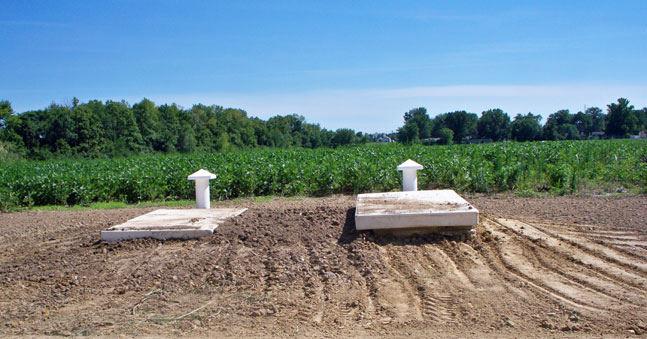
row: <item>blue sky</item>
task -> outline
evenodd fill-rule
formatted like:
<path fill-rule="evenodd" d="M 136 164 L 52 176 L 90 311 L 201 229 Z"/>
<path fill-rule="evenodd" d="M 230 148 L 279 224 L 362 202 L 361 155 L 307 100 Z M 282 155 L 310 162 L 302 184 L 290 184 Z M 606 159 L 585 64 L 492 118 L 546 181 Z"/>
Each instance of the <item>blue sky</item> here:
<path fill-rule="evenodd" d="M 389 132 L 401 125 L 404 111 L 424 105 L 432 115 L 461 109 L 477 113 L 499 106 L 511 116 L 529 112 L 545 116 L 560 109 L 580 110 L 593 106 L 603 107 L 619 97 L 626 97 L 637 107 L 647 107 L 647 1 L 305 1 L 18 1 L 0 0 L 0 99 L 9 100 L 16 112 L 44 108 L 52 102 L 67 104 L 76 96 L 83 102 L 92 99 L 125 99 L 133 104 L 146 97 L 159 104 L 175 102 L 187 108 L 196 103 L 241 108 L 264 119 L 277 114 L 298 113 L 328 129 L 348 127 L 367 132 Z"/>

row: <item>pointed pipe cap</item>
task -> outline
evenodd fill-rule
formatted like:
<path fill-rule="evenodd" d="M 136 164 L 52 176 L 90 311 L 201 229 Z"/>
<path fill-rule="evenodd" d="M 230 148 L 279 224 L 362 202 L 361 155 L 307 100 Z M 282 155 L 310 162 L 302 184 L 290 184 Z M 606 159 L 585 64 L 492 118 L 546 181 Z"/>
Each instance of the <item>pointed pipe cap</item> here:
<path fill-rule="evenodd" d="M 188 176 L 188 180 L 192 180 L 209 179 L 215 179 L 217 176 L 214 174 L 207 171 L 203 169 L 200 169 L 200 170 Z"/>
<path fill-rule="evenodd" d="M 401 171 L 413 169 L 414 170 L 422 170 L 423 168 L 424 167 L 420 164 L 410 159 L 408 159 L 408 160 L 404 162 L 397 167 L 397 170 Z"/>

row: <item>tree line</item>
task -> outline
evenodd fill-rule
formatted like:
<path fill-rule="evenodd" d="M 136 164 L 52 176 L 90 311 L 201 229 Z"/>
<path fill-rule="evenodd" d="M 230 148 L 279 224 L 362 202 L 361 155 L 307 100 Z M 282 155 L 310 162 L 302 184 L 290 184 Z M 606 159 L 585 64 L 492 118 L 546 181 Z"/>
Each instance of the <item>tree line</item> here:
<path fill-rule="evenodd" d="M 414 108 L 404 114 L 404 125 L 397 129 L 397 140 L 404 143 L 442 144 L 465 143 L 472 141 L 501 141 L 506 140 L 525 141 L 548 140 L 570 140 L 589 139 L 595 137 L 625 138 L 647 129 L 647 107 L 637 110 L 624 98 L 619 98 L 616 103 L 607 104 L 607 114 L 597 107 L 588 108 L 583 112 L 571 113 L 566 109 L 558 111 L 549 115 L 545 124 L 541 125 L 541 116 L 530 113 L 523 115 L 518 113 L 513 119 L 501 109 L 492 109 L 482 112 L 480 119 L 475 113 L 469 113 L 465 111 L 458 111 L 436 115 L 432 120 L 424 107 Z"/>
<path fill-rule="evenodd" d="M 44 159 L 69 156 L 88 157 L 105 157 L 126 156 L 161 152 L 165 153 L 207 151 L 223 151 L 259 147 L 301 147 L 305 148 L 332 147 L 375 140 L 378 135 L 368 135 L 344 128 L 333 131 L 322 128 L 317 124 L 307 123 L 304 117 L 296 114 L 270 117 L 267 121 L 254 117 L 248 117 L 244 110 L 218 106 L 194 105 L 189 109 L 184 109 L 175 104 L 156 105 L 146 98 L 131 106 L 126 102 L 92 100 L 82 104 L 75 98 L 71 106 L 52 104 L 44 109 L 15 114 L 8 101 L 0 101 L 0 157 L 3 150 L 32 159 Z"/>
<path fill-rule="evenodd" d="M 366 134 L 345 128 L 332 131 L 306 121 L 304 117 L 296 114 L 272 117 L 265 121 L 256 117 L 249 117 L 244 110 L 213 105 L 209 106 L 198 104 L 187 110 L 175 104 L 157 105 L 146 98 L 131 106 L 125 101 L 106 101 L 92 100 L 84 104 L 74 97 L 72 105 L 51 104 L 47 108 L 16 114 L 8 101 L 0 101 L 0 160 L 11 155 L 33 159 L 46 159 L 56 157 L 111 157 L 144 154 L 207 151 L 223 151 L 261 147 L 298 147 L 307 148 L 330 147 L 385 140 L 386 133 Z M 463 143 L 474 141 L 492 141 L 513 140 L 518 141 L 584 139 L 589 138 L 596 132 L 605 132 L 606 137 L 625 137 L 647 129 L 647 107 L 637 111 L 624 97 L 607 106 L 606 115 L 598 106 L 573 114 L 566 110 L 560 110 L 550 115 L 545 124 L 541 126 L 541 115 L 518 114 L 512 119 L 502 109 L 492 109 L 478 114 L 459 111 L 440 114 L 431 119 L 424 107 L 414 108 L 404 114 L 404 125 L 388 136 L 402 143 L 444 144 Z"/>

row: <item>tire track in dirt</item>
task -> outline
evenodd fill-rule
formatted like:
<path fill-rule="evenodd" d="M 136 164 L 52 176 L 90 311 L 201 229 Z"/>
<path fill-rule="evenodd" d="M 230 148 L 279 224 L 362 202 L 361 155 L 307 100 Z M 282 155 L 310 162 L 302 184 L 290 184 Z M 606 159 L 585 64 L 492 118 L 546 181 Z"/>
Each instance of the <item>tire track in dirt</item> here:
<path fill-rule="evenodd" d="M 504 292 L 507 290 L 503 287 L 504 283 L 488 265 L 485 258 L 470 245 L 459 241 L 457 250 L 462 251 L 462 260 L 456 260 L 462 272 L 464 272 L 477 292 L 478 291 L 482 290 Z M 453 255 L 458 258 L 461 254 Z"/>
<path fill-rule="evenodd" d="M 487 271 L 491 272 L 492 276 L 497 278 L 500 285 L 507 294 L 513 295 L 525 301 L 536 301 L 538 296 L 542 297 L 547 295 L 547 292 L 540 288 L 523 288 L 532 285 L 528 280 L 521 277 L 517 272 L 513 272 L 502 259 L 502 255 L 501 251 L 497 246 L 498 238 L 492 237 L 492 233 L 483 226 L 486 218 L 482 217 L 478 228 L 477 226 L 477 238 L 475 239 L 476 245 L 474 249 L 487 265 Z"/>
<path fill-rule="evenodd" d="M 634 257 L 643 261 L 647 260 L 647 234 L 632 230 L 603 230 L 598 227 L 586 225 L 547 224 L 543 222 L 537 221 L 530 223 L 538 225 L 552 232 L 556 232 L 571 236 L 587 238 L 596 243 L 610 247 L 630 257 Z"/>
<path fill-rule="evenodd" d="M 513 220 L 497 219 L 499 225 L 512 231 L 525 249 L 524 255 L 543 267 L 542 275 L 533 277 L 528 271 L 521 270 L 525 276 L 534 278 L 534 282 L 550 288 L 553 292 L 574 302 L 599 309 L 614 310 L 645 306 L 646 295 L 645 290 L 642 286 L 645 282 L 643 277 L 627 270 L 626 266 L 606 261 L 604 256 L 598 257 L 581 250 L 578 246 L 569 243 L 556 236 L 547 234 L 532 225 Z M 513 242 L 507 239 L 507 246 Z M 492 227 L 489 223 L 485 223 L 486 227 Z M 516 265 L 517 269 L 524 266 Z M 553 262 L 560 264 L 555 266 Z"/>
<path fill-rule="evenodd" d="M 579 248 L 580 250 L 603 259 L 629 268 L 633 270 L 635 274 L 639 274 L 644 277 L 647 277 L 647 263 L 637 261 L 631 256 L 583 237 L 564 234 L 559 234 L 549 230 L 546 226 L 546 224 L 533 224 L 533 227 L 547 235 L 559 239 Z"/>
<path fill-rule="evenodd" d="M 305 308 L 300 310 L 297 314 L 298 319 L 305 323 L 314 322 L 312 323 L 320 324 L 323 320 L 325 308 L 322 304 L 324 298 L 322 278 L 317 279 L 315 278 L 319 275 L 320 265 L 323 265 L 317 252 L 316 245 L 313 241 L 306 237 L 302 241 L 306 250 L 308 263 L 314 272 L 308 276 L 306 283 L 304 285 L 304 295 L 310 302 L 305 305 Z"/>
<path fill-rule="evenodd" d="M 601 257 L 608 261 L 614 262 L 633 269 L 638 273 L 647 277 L 647 262 L 636 261 L 633 254 L 624 253 L 626 252 L 617 250 L 581 236 L 572 235 L 565 233 L 558 234 L 556 231 L 550 231 L 555 229 L 553 225 L 542 223 L 533 223 L 533 226 L 538 230 L 546 234 L 569 243 L 593 255 Z"/>
<path fill-rule="evenodd" d="M 488 219 L 483 218 L 481 225 L 499 241 L 493 247 L 501 262 L 511 274 L 526 284 L 551 297 L 568 305 L 589 313 L 598 314 L 601 312 L 606 313 L 607 309 L 603 305 L 599 305 L 596 298 L 590 295 L 586 288 L 575 282 L 560 275 L 559 273 L 544 267 L 535 260 L 531 261 L 532 256 L 525 250 L 522 242 L 504 233 L 503 230 L 497 229 L 501 226 Z"/>
<path fill-rule="evenodd" d="M 457 316 L 457 307 L 460 303 L 456 297 L 462 293 L 456 289 L 471 289 L 471 284 L 465 275 L 458 269 L 449 256 L 442 251 L 439 244 L 422 244 L 418 246 L 388 246 L 386 254 L 391 262 L 390 266 L 403 281 L 409 286 L 407 290 L 418 311 L 418 319 L 434 323 L 453 324 L 458 323 Z"/>
<path fill-rule="evenodd" d="M 615 305 L 621 305 L 625 307 L 630 305 L 639 307 L 646 303 L 640 302 L 642 298 L 642 291 L 638 290 L 636 294 L 631 291 L 632 287 L 603 275 L 594 270 L 587 267 L 567 257 L 562 257 L 558 266 L 554 264 L 556 255 L 540 247 L 534 246 L 529 248 L 529 252 L 533 254 L 535 260 L 548 269 L 553 271 L 567 279 L 575 282 L 579 284 L 580 288 L 587 290 L 592 293 L 596 292 L 600 295 L 598 301 L 602 303 L 609 309 L 616 309 Z"/>
<path fill-rule="evenodd" d="M 343 260 L 347 262 L 350 273 L 351 288 L 356 292 L 346 296 L 349 300 L 344 299 L 343 313 L 349 311 L 349 307 L 358 311 L 351 311 L 354 322 L 363 321 L 363 326 L 370 327 L 374 325 L 375 321 L 384 318 L 388 318 L 381 309 L 379 295 L 381 290 L 379 286 L 380 276 L 384 274 L 385 268 L 379 259 L 380 253 L 375 243 L 366 241 L 356 241 L 351 243 L 341 243 L 346 252 Z M 345 232 L 350 233 L 354 228 L 354 222 L 345 226 Z M 348 213 L 350 220 L 354 220 L 354 209 L 350 209 Z M 390 323 L 393 319 L 387 319 L 386 323 Z M 345 286 L 342 288 L 349 288 Z"/>
<path fill-rule="evenodd" d="M 528 238 L 532 243 L 539 243 L 551 251 L 549 252 L 544 249 L 545 255 L 553 254 L 558 255 L 568 260 L 566 262 L 579 264 L 580 270 L 586 270 L 586 273 L 581 273 L 576 270 L 575 274 L 579 275 L 581 280 L 589 280 L 598 277 L 606 278 L 599 285 L 610 287 L 609 283 L 619 284 L 617 294 L 623 294 L 627 289 L 644 294 L 645 293 L 644 286 L 647 286 L 647 279 L 628 270 L 625 266 L 605 261 L 604 257 L 600 257 L 580 250 L 579 246 L 563 241 L 558 238 L 543 232 L 536 227 L 532 225 L 525 223 L 503 219 L 496 219 L 499 224 L 510 229 L 521 236 Z M 565 266 L 564 262 L 560 260 L 560 266 Z"/>
<path fill-rule="evenodd" d="M 402 264 L 399 260 L 399 252 L 402 248 L 392 249 L 393 245 L 378 246 L 381 263 L 385 266 L 387 271 L 393 273 L 391 277 L 382 277 L 382 279 L 377 293 L 379 305 L 388 309 L 387 317 L 380 320 L 382 323 L 403 322 L 410 320 L 423 320 L 422 313 L 420 306 L 420 301 L 409 281 L 409 276 L 401 272 L 397 266 Z"/>
<path fill-rule="evenodd" d="M 423 312 L 434 321 L 452 324 L 459 323 L 457 318 L 458 312 L 457 307 L 460 303 L 459 297 L 465 290 L 473 290 L 474 286 L 468 278 L 457 266 L 450 256 L 448 256 L 442 248 L 442 244 L 429 244 L 422 246 L 423 257 L 419 262 L 425 262 L 424 259 L 429 263 L 434 263 L 435 267 L 441 268 L 436 277 L 425 274 L 423 283 L 426 288 L 422 291 L 421 298 L 424 302 Z M 430 289 L 434 280 L 440 282 L 440 289 Z M 439 291 L 447 291 L 440 294 Z"/>

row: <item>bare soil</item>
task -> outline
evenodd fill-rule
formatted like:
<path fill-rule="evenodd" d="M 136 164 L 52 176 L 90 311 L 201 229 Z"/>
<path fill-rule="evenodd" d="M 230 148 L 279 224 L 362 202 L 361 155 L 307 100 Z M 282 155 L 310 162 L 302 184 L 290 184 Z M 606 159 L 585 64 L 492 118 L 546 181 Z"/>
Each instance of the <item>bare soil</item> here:
<path fill-rule="evenodd" d="M 437 235 L 415 235 L 403 237 L 354 230 L 354 196 L 340 196 L 299 200 L 277 199 L 266 203 L 240 202 L 222 206 L 249 207 L 248 211 L 219 227 L 213 236 L 191 241 L 161 241 L 144 239 L 115 243 L 99 242 L 99 231 L 155 209 L 145 208 L 67 212 L 32 212 L 0 214 L 0 335 L 265 336 L 413 336 L 498 337 L 623 336 L 643 334 L 647 327 L 647 196 L 518 198 L 509 195 L 464 197 L 482 213 L 475 237 L 465 240 Z"/>

